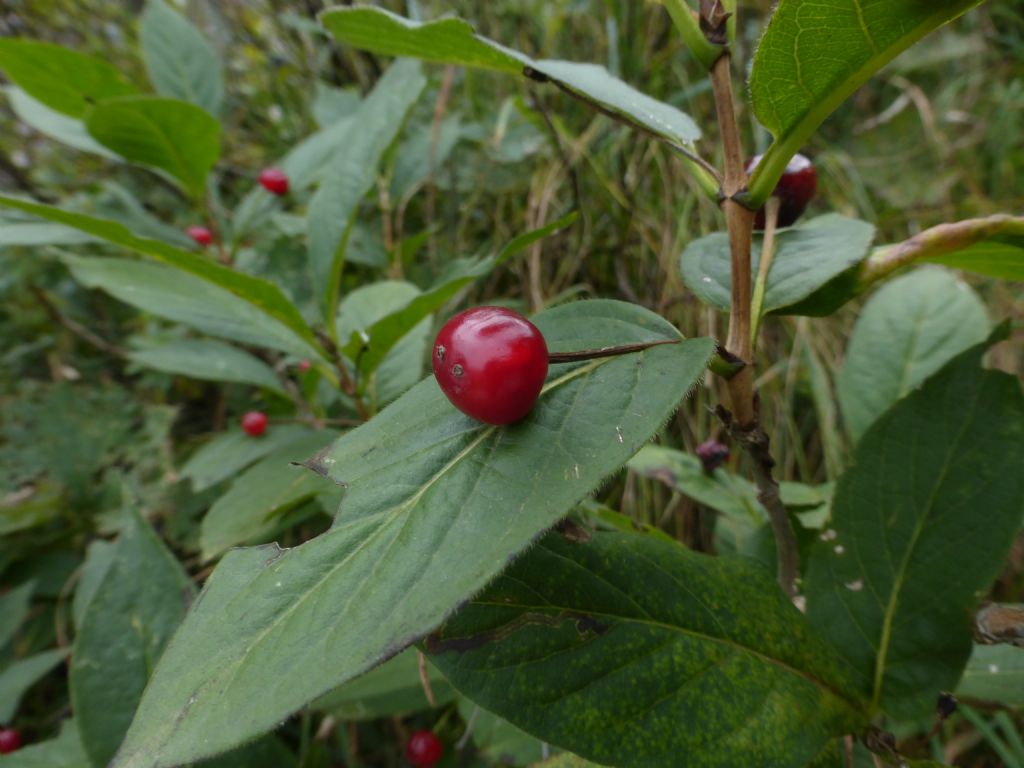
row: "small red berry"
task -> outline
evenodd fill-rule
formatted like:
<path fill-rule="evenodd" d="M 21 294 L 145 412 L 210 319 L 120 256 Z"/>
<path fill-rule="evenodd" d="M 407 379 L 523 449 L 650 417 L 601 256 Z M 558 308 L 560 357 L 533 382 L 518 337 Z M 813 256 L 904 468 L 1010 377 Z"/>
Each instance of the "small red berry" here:
<path fill-rule="evenodd" d="M 777 227 L 789 227 L 801 216 L 817 190 L 817 172 L 811 161 L 803 155 L 797 153 L 789 162 L 772 194 L 780 198 Z M 765 229 L 765 212 L 763 207 L 757 212 L 755 220 L 755 229 Z M 746 168 L 748 174 L 753 172 L 764 155 L 757 155 L 748 162 Z"/>
<path fill-rule="evenodd" d="M 310 360 L 305 359 L 301 359 L 297 365 L 297 369 L 301 372 L 306 372 L 310 370 L 311 366 Z"/>
<path fill-rule="evenodd" d="M 523 418 L 533 407 L 543 386 L 548 371 L 548 352 L 546 343 L 540 331 L 522 315 L 505 308 L 486 306 L 467 310 L 453 317 L 442 327 L 434 342 L 432 360 L 435 376 L 442 390 L 455 407 L 472 417 L 489 424 L 510 424 Z"/>
<path fill-rule="evenodd" d="M 406 748 L 406 757 L 411 764 L 420 768 L 430 768 L 440 760 L 444 751 L 444 746 L 440 739 L 430 730 L 418 730 L 411 735 Z"/>
<path fill-rule="evenodd" d="M 260 172 L 258 180 L 261 186 L 269 192 L 275 195 L 280 196 L 286 195 L 289 190 L 289 181 L 288 177 L 283 170 L 275 167 L 270 167 Z"/>
<path fill-rule="evenodd" d="M 18 750 L 22 745 L 22 740 L 20 732 L 14 728 L 5 728 L 0 730 L 0 754 L 9 754 Z"/>
<path fill-rule="evenodd" d="M 717 468 L 729 460 L 730 453 L 729 448 L 725 445 L 713 439 L 704 442 L 697 446 L 695 452 L 702 464 L 704 471 L 710 474 Z"/>
<path fill-rule="evenodd" d="M 246 413 L 242 416 L 241 423 L 242 429 L 249 435 L 253 437 L 258 437 L 264 434 L 266 430 L 268 421 L 266 414 L 260 411 L 251 411 Z"/>
<path fill-rule="evenodd" d="M 186 233 L 190 238 L 198 244 L 203 246 L 207 246 L 211 244 L 213 239 L 211 231 L 207 228 L 203 226 L 191 226 L 187 228 Z"/>

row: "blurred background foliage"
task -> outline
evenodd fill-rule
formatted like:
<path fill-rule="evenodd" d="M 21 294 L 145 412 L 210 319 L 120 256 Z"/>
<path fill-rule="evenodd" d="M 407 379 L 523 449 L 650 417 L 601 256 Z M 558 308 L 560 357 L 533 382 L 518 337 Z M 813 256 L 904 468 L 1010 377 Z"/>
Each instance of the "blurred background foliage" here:
<path fill-rule="evenodd" d="M 489 74 L 430 66 L 428 90 L 418 102 L 375 192 L 364 201 L 354 230 L 342 294 L 387 277 L 428 287 L 455 257 L 489 253 L 514 236 L 576 210 L 577 223 L 474 286 L 462 304 L 498 302 L 530 311 L 577 297 L 617 297 L 653 308 L 688 335 L 722 335 L 724 318 L 700 305 L 679 279 L 676 259 L 688 242 L 723 226 L 718 209 L 702 196 L 672 152 L 548 88 Z M 0 661 L 67 640 L 69 604 L 87 543 L 120 529 L 125 509 L 142 508 L 198 582 L 210 571 L 199 554 L 198 522 L 227 486 L 228 474 L 199 489 L 183 469 L 197 447 L 255 406 L 284 421 L 296 417 L 292 401 L 264 388 L 201 381 L 141 367 L 130 355 L 150 342 L 180 339 L 181 330 L 77 283 L 57 256 L 62 246 L 8 246 L 2 228 L 20 221 L 6 212 L 0 227 L 0 536 L 0 581 L 5 587 L 32 582 L 34 599 L 27 621 Z M 896 242 L 937 223 L 1022 209 L 1024 190 L 1024 0 L 987 3 L 901 56 L 835 113 L 804 150 L 819 167 L 820 191 L 810 213 L 834 211 L 875 223 L 879 243 Z M 231 209 L 250 191 L 257 173 L 308 135 L 337 121 L 372 87 L 387 63 L 334 44 L 314 24 L 321 0 L 193 0 L 177 6 L 198 26 L 223 62 L 227 86 L 222 156 L 216 167 L 212 211 Z M 717 145 L 710 87 L 657 3 L 622 0 L 410 0 L 379 5 L 424 20 L 450 12 L 473 21 L 482 34 L 532 55 L 597 62 L 641 90 L 685 110 L 703 129 L 706 155 Z M 862 299 L 827 320 L 768 318 L 758 368 L 762 408 L 783 479 L 818 485 L 830 480 L 849 449 L 835 408 L 834 377 Z M 0 184 L 5 189 L 126 222 L 134 231 L 188 246 L 182 230 L 211 216 L 151 173 L 54 141 L 20 121 L 12 98 L 0 100 Z M 107 59 L 137 84 L 147 82 L 137 40 L 142 1 L 6 0 L 0 7 L 0 34 L 49 41 Z M 285 736 L 309 764 L 398 765 L 404 736 L 416 726 L 437 725 L 450 745 L 459 740 L 474 708 L 439 687 L 437 709 L 402 718 L 403 706 L 353 714 L 351 700 L 331 701 L 337 740 L 317 739 L 308 715 L 289 725 Z M 235 265 L 283 285 L 308 316 L 311 288 L 305 273 L 300 198 L 290 213 L 280 213 L 241 242 Z M 1024 765 L 1019 712 L 988 712 L 981 703 L 968 718 L 950 721 L 932 748 L 962 766 Z M 699 545 L 701 511 L 696 503 L 637 471 L 624 471 L 602 490 L 599 503 Z M 1016 336 L 998 349 L 992 363 L 1018 374 L 1024 367 L 1021 285 L 963 276 L 984 298 L 991 319 L 1012 318 Z M 66 709 L 60 668 L 31 688 L 17 720 L 32 738 L 49 736 Z M 688 451 L 716 433 L 713 392 L 703 389 L 685 403 L 663 441 Z M 507 731 L 480 743 L 479 764 L 524 764 L 541 756 L 524 735 Z M 328 524 L 309 494 L 295 515 L 273 529 L 285 541 L 299 542 Z M 738 66 L 748 63 L 771 3 L 741 2 Z M 993 594 L 1000 600 L 1024 601 L 1024 545 L 1019 543 Z M 748 150 L 763 149 L 769 138 L 741 106 Z M 76 252 L 112 254 L 111 247 L 77 241 Z M 899 734 L 912 743 L 928 726 Z M 295 360 L 267 359 L 279 372 Z M 299 378 L 296 386 L 317 389 L 318 381 Z"/>

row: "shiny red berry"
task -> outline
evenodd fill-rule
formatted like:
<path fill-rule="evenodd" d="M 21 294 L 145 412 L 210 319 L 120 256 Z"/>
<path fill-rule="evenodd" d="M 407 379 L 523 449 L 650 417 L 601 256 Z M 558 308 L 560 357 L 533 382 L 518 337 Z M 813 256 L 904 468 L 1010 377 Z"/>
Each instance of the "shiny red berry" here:
<path fill-rule="evenodd" d="M 811 161 L 801 154 L 796 154 L 788 163 L 785 171 L 779 180 L 772 194 L 780 198 L 777 227 L 789 227 L 802 215 L 817 189 L 817 172 Z M 765 229 L 765 212 L 763 208 L 757 212 L 755 220 L 755 229 Z M 748 174 L 753 172 L 763 156 L 759 155 L 752 158 L 747 164 L 746 169 Z"/>
<path fill-rule="evenodd" d="M 546 343 L 540 331 L 522 315 L 504 308 L 484 306 L 467 310 L 453 317 L 442 327 L 434 342 L 432 360 L 435 376 L 442 390 L 455 407 L 472 417 L 489 424 L 510 424 L 523 418 L 532 409 L 544 384 L 548 367 L 548 352 Z"/>
<path fill-rule="evenodd" d="M 261 186 L 269 192 L 275 195 L 280 196 L 286 195 L 289 190 L 289 181 L 288 177 L 283 170 L 275 167 L 270 167 L 260 172 L 258 180 Z"/>
<path fill-rule="evenodd" d="M 411 764 L 420 768 L 430 768 L 440 760 L 444 751 L 444 746 L 440 739 L 430 730 L 418 730 L 411 735 L 406 748 L 406 757 Z"/>
<path fill-rule="evenodd" d="M 204 246 L 211 245 L 213 238 L 211 231 L 207 228 L 203 226 L 191 226 L 187 228 L 186 233 L 190 238 L 198 244 Z"/>
<path fill-rule="evenodd" d="M 253 437 L 258 437 L 264 434 L 267 428 L 268 420 L 266 414 L 260 411 L 251 411 L 246 413 L 242 416 L 241 423 L 242 429 L 249 435 Z"/>
<path fill-rule="evenodd" d="M 9 754 L 18 750 L 22 745 L 22 740 L 20 732 L 14 728 L 5 728 L 0 730 L 0 754 Z"/>

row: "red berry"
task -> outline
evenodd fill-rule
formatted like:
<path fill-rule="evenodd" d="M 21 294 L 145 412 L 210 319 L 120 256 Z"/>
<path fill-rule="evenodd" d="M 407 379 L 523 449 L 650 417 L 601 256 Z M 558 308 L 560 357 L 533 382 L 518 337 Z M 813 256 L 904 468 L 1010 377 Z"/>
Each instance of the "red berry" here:
<path fill-rule="evenodd" d="M 297 369 L 301 372 L 306 372 L 310 370 L 311 366 L 310 360 L 305 359 L 301 359 L 297 365 Z"/>
<path fill-rule="evenodd" d="M 242 429 L 249 435 L 253 437 L 258 437 L 264 434 L 266 430 L 268 421 L 266 414 L 260 411 L 251 411 L 246 413 L 242 416 L 241 423 Z"/>
<path fill-rule="evenodd" d="M 710 473 L 727 461 L 730 455 L 729 447 L 713 439 L 704 442 L 697 446 L 695 452 L 702 464 L 704 471 Z"/>
<path fill-rule="evenodd" d="M 444 747 L 440 739 L 431 730 L 418 730 L 411 735 L 406 748 L 406 757 L 411 764 L 420 768 L 429 768 L 437 763 L 443 755 Z"/>
<path fill-rule="evenodd" d="M 548 367 L 548 351 L 544 338 L 538 329 L 524 317 L 508 309 L 486 306 L 467 310 L 450 319 L 441 329 L 434 342 L 432 360 L 435 376 L 442 390 L 455 407 L 472 417 L 490 424 L 507 424 L 520 420 L 532 409 L 544 384 Z"/>
<path fill-rule="evenodd" d="M 801 154 L 796 154 L 789 162 L 785 170 L 772 194 L 780 198 L 780 204 L 777 223 L 777 227 L 789 227 L 801 216 L 816 192 L 817 186 L 817 172 L 810 160 Z M 765 213 L 763 208 L 757 212 L 755 220 L 755 229 L 765 229 Z M 755 169 L 764 155 L 757 155 L 748 162 L 746 168 L 748 175 Z"/>
<path fill-rule="evenodd" d="M 207 246 L 211 244 L 213 239 L 212 234 L 209 229 L 203 226 L 191 226 L 187 228 L 186 232 L 189 237 L 198 244 L 203 246 Z"/>
<path fill-rule="evenodd" d="M 22 745 L 22 740 L 20 732 L 14 728 L 5 728 L 0 730 L 0 754 L 8 754 L 17 751 Z"/>
<path fill-rule="evenodd" d="M 280 196 L 286 195 L 289 190 L 289 181 L 288 177 L 283 170 L 275 167 L 271 167 L 263 170 L 259 175 L 258 181 L 267 191 L 275 195 Z"/>

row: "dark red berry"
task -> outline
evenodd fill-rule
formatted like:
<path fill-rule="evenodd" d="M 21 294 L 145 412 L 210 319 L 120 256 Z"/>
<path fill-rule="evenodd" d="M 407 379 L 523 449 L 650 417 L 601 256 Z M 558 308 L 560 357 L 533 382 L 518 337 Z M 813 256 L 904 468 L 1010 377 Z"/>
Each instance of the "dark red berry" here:
<path fill-rule="evenodd" d="M 801 154 L 796 154 L 788 163 L 785 171 L 779 180 L 772 194 L 780 198 L 780 204 L 777 223 L 778 227 L 789 227 L 802 215 L 817 189 L 817 173 L 811 161 Z M 763 207 L 757 213 L 755 219 L 755 229 L 765 229 L 765 212 Z M 752 173 L 763 156 L 759 155 L 748 161 L 746 168 L 748 174 Z"/>
<path fill-rule="evenodd" d="M 259 175 L 259 183 L 269 192 L 275 195 L 280 196 L 286 195 L 289 190 L 289 181 L 288 177 L 283 170 L 275 167 L 271 167 L 263 170 Z"/>
<path fill-rule="evenodd" d="M 242 416 L 241 423 L 242 429 L 249 435 L 253 437 L 258 437 L 264 434 L 268 423 L 268 419 L 265 413 L 258 411 L 251 411 L 246 413 Z"/>
<path fill-rule="evenodd" d="M 186 232 L 189 237 L 198 244 L 203 246 L 207 246 L 211 244 L 213 239 L 211 231 L 207 228 L 203 226 L 191 226 L 187 228 Z"/>
<path fill-rule="evenodd" d="M 411 764 L 420 768 L 429 768 L 437 763 L 443 755 L 444 747 L 440 739 L 431 730 L 418 730 L 411 735 L 406 748 L 406 757 Z"/>
<path fill-rule="evenodd" d="M 0 730 L 0 754 L 9 754 L 18 750 L 22 745 L 22 740 L 20 732 L 14 728 L 5 728 Z"/>
<path fill-rule="evenodd" d="M 508 309 L 486 306 L 467 310 L 450 319 L 442 328 L 435 339 L 432 358 L 435 377 L 448 399 L 461 411 L 481 421 L 491 424 L 510 424 L 523 418 L 532 409 L 544 384 L 548 367 L 548 352 L 546 343 L 540 331 L 522 315 Z"/>
<path fill-rule="evenodd" d="M 708 440 L 698 445 L 694 452 L 700 460 L 705 472 L 710 473 L 723 464 L 729 459 L 730 453 L 729 448 L 725 445 L 715 440 Z"/>

